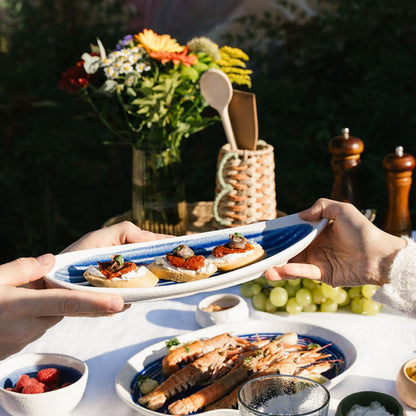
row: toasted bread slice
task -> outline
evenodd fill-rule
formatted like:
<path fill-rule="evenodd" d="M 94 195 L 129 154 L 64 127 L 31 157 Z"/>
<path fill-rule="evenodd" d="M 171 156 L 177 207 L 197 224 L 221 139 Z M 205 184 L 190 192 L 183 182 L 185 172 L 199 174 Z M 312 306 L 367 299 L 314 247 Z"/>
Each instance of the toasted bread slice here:
<path fill-rule="evenodd" d="M 159 257 L 152 263 L 148 267 L 159 279 L 168 280 L 179 282 L 187 282 L 204 279 L 209 277 L 217 271 L 217 268 L 210 262 L 206 260 L 206 266 L 198 270 L 190 270 L 178 267 L 172 266 L 165 257 Z"/>
<path fill-rule="evenodd" d="M 266 257 L 266 252 L 260 245 L 256 243 L 252 243 L 253 249 L 242 253 L 234 253 L 228 254 L 222 257 L 216 257 L 212 255 L 208 257 L 220 271 L 226 272 L 240 268 L 248 265 L 258 261 Z"/>
<path fill-rule="evenodd" d="M 137 277 L 131 277 L 127 279 L 123 279 L 119 278 L 109 279 L 103 276 L 102 277 L 97 274 L 93 273 L 87 269 L 84 273 L 85 279 L 92 285 L 96 287 L 123 288 L 144 288 L 151 287 L 155 286 L 158 282 L 158 277 L 153 273 L 145 266 L 139 266 L 137 272 Z"/>

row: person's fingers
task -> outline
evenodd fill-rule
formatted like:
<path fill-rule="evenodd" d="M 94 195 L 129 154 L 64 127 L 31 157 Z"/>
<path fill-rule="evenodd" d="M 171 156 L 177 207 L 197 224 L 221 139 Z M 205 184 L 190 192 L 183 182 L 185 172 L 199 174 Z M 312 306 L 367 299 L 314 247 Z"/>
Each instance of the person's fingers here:
<path fill-rule="evenodd" d="M 87 234 L 63 250 L 62 253 L 64 253 L 76 250 L 81 250 L 93 248 L 107 247 L 125 244 L 144 242 L 167 238 L 174 236 L 163 234 L 158 234 L 148 231 L 142 230 L 131 222 L 129 221 L 124 221 L 105 228 L 91 232 Z"/>
<path fill-rule="evenodd" d="M 11 262 L 0 265 L 0 284 L 11 286 L 18 286 L 26 284 L 41 278 L 51 270 L 55 263 L 55 257 L 51 254 L 48 253 L 36 258 L 30 257 L 17 259 Z"/>
<path fill-rule="evenodd" d="M 140 242 L 145 242 L 172 237 L 172 235 L 161 234 L 157 234 L 149 231 L 143 230 L 138 227 L 132 223 L 128 221 L 124 221 L 123 223 L 120 223 L 113 226 L 115 229 L 115 234 L 119 236 L 119 244 L 135 243 Z"/>
<path fill-rule="evenodd" d="M 43 317 L 27 316 L 23 319 L 16 319 L 16 324 L 13 325 L 13 332 L 14 342 L 21 342 L 24 346 L 40 336 L 51 327 L 55 325 L 63 319 L 63 316 L 53 316 Z"/>
<path fill-rule="evenodd" d="M 84 313 L 81 315 L 69 315 L 76 317 L 76 316 L 89 317 L 102 317 L 111 316 L 115 314 L 124 312 L 125 311 L 131 307 L 131 304 L 125 304 L 123 308 L 120 310 L 116 312 L 104 312 L 88 313 Z"/>
<path fill-rule="evenodd" d="M 308 221 L 317 221 L 321 219 L 326 201 L 325 199 L 321 198 L 316 201 L 311 207 L 300 212 L 299 212 L 298 216 L 303 220 Z"/>
<path fill-rule="evenodd" d="M 298 214 L 301 219 L 308 221 L 317 221 L 323 218 L 331 220 L 335 220 L 338 215 L 345 209 L 354 209 L 350 203 L 339 202 L 324 198 L 320 198 L 309 208 L 303 211 Z"/>
<path fill-rule="evenodd" d="M 39 290 L 48 288 L 47 287 L 47 283 L 48 281 L 42 278 L 37 280 L 36 280 L 28 284 L 23 286 L 24 287 L 31 289 Z"/>
<path fill-rule="evenodd" d="M 42 316 L 46 317 L 51 316 L 98 316 L 112 314 L 122 312 L 125 308 L 124 300 L 121 296 L 109 294 L 97 294 L 92 292 L 61 289 L 48 289 L 35 291 L 27 289 L 20 289 L 19 297 L 21 300 L 19 308 L 19 314 L 31 314 L 38 317 Z"/>
<path fill-rule="evenodd" d="M 314 280 L 322 280 L 322 273 L 321 269 L 317 266 L 312 264 L 298 263 L 288 263 L 281 266 L 268 269 L 265 273 L 265 277 L 270 280 L 291 280 L 301 278 L 308 278 Z"/>

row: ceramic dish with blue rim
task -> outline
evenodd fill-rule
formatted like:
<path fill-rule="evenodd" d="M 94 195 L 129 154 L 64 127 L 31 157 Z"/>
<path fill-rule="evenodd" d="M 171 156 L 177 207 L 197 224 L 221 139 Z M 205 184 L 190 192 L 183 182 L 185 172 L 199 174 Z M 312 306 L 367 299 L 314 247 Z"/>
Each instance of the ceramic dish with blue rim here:
<path fill-rule="evenodd" d="M 329 379 L 324 385 L 330 389 L 343 380 L 356 363 L 357 351 L 354 345 L 347 339 L 339 333 L 315 325 L 298 322 L 285 321 L 280 319 L 272 320 L 250 320 L 242 322 L 224 324 L 208 327 L 201 330 L 195 331 L 176 337 L 180 343 L 188 343 L 200 339 L 209 338 L 223 333 L 227 333 L 248 339 L 256 336 L 273 338 L 284 333 L 295 332 L 298 336 L 298 344 L 316 343 L 327 348 L 323 350 L 330 355 L 327 359 L 334 360 L 335 364 L 329 371 L 322 374 Z M 139 352 L 128 360 L 119 371 L 115 383 L 116 392 L 123 401 L 133 409 L 144 415 L 151 416 L 159 416 L 168 412 L 165 406 L 157 411 L 151 410 L 137 403 L 140 393 L 137 388 L 137 381 L 139 377 L 148 377 L 159 381 L 163 380 L 161 362 L 168 350 L 165 340 L 148 347 Z M 220 410 L 201 411 L 196 414 L 207 416 L 238 416 L 238 410 L 232 409 L 218 409 Z M 176 396 L 172 401 L 180 397 Z"/>
<path fill-rule="evenodd" d="M 327 223 L 326 219 L 316 222 L 306 222 L 300 219 L 296 213 L 288 216 L 243 226 L 141 243 L 70 252 L 56 256 L 56 263 L 51 272 L 46 275 L 48 282 L 55 287 L 99 292 L 116 293 L 122 296 L 126 302 L 132 302 L 163 299 L 182 297 L 205 291 L 210 291 L 230 287 L 251 280 L 260 276 L 270 267 L 283 264 L 306 248 L 324 228 Z M 149 264 L 158 256 L 162 256 L 169 252 L 180 244 L 187 244 L 197 254 L 208 256 L 215 246 L 223 244 L 229 241 L 229 234 L 237 232 L 241 233 L 250 241 L 254 241 L 261 245 L 268 255 L 262 260 L 244 267 L 228 272 L 218 272 L 206 279 L 182 283 L 160 280 L 155 287 L 145 288 L 104 288 L 91 286 L 82 275 L 89 266 L 96 265 L 98 261 L 108 261 L 113 254 L 121 254 L 126 260 L 142 264 Z"/>

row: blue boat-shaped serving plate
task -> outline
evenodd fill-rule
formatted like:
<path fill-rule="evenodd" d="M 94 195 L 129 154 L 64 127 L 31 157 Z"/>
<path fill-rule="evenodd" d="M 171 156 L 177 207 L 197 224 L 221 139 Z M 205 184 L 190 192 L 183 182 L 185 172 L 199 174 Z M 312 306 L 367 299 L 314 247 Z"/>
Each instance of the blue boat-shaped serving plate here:
<path fill-rule="evenodd" d="M 72 289 L 120 294 L 126 302 L 132 302 L 153 300 L 182 297 L 205 291 L 217 290 L 243 283 L 261 276 L 268 268 L 283 264 L 299 253 L 309 245 L 325 227 L 327 223 L 326 219 L 316 222 L 306 222 L 301 220 L 296 213 L 281 218 L 254 223 L 249 225 L 166 239 L 148 242 L 70 252 L 56 256 L 56 264 L 52 271 L 45 277 L 52 286 Z M 255 241 L 263 247 L 267 254 L 265 258 L 247 266 L 228 272 L 218 272 L 206 279 L 183 283 L 160 280 L 155 287 L 147 288 L 100 288 L 91 286 L 83 276 L 84 271 L 91 265 L 97 265 L 97 261 L 108 261 L 113 254 L 121 254 L 126 260 L 142 264 L 150 264 L 155 257 L 164 255 L 182 243 L 187 244 L 197 254 L 208 256 L 214 247 L 229 242 L 229 235 L 236 232 L 242 233 L 249 241 Z"/>

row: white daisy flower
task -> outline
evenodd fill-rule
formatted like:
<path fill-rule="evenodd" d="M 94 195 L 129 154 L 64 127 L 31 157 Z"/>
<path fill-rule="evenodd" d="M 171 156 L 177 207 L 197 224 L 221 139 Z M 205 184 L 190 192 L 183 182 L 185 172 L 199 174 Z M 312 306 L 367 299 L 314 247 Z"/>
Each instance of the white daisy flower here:
<path fill-rule="evenodd" d="M 140 63 L 136 65 L 136 71 L 138 71 L 140 73 L 144 72 L 145 70 L 146 65 L 144 63 Z"/>
<path fill-rule="evenodd" d="M 122 67 L 122 71 L 123 73 L 127 73 L 131 71 L 132 69 L 132 67 L 130 63 L 129 62 L 125 62 Z"/>
<path fill-rule="evenodd" d="M 109 66 L 104 69 L 104 72 L 107 78 L 116 78 L 117 76 L 116 72 L 113 67 Z"/>
<path fill-rule="evenodd" d="M 129 56 L 128 60 L 131 64 L 135 64 L 139 59 L 139 56 L 137 54 L 133 54 Z"/>

